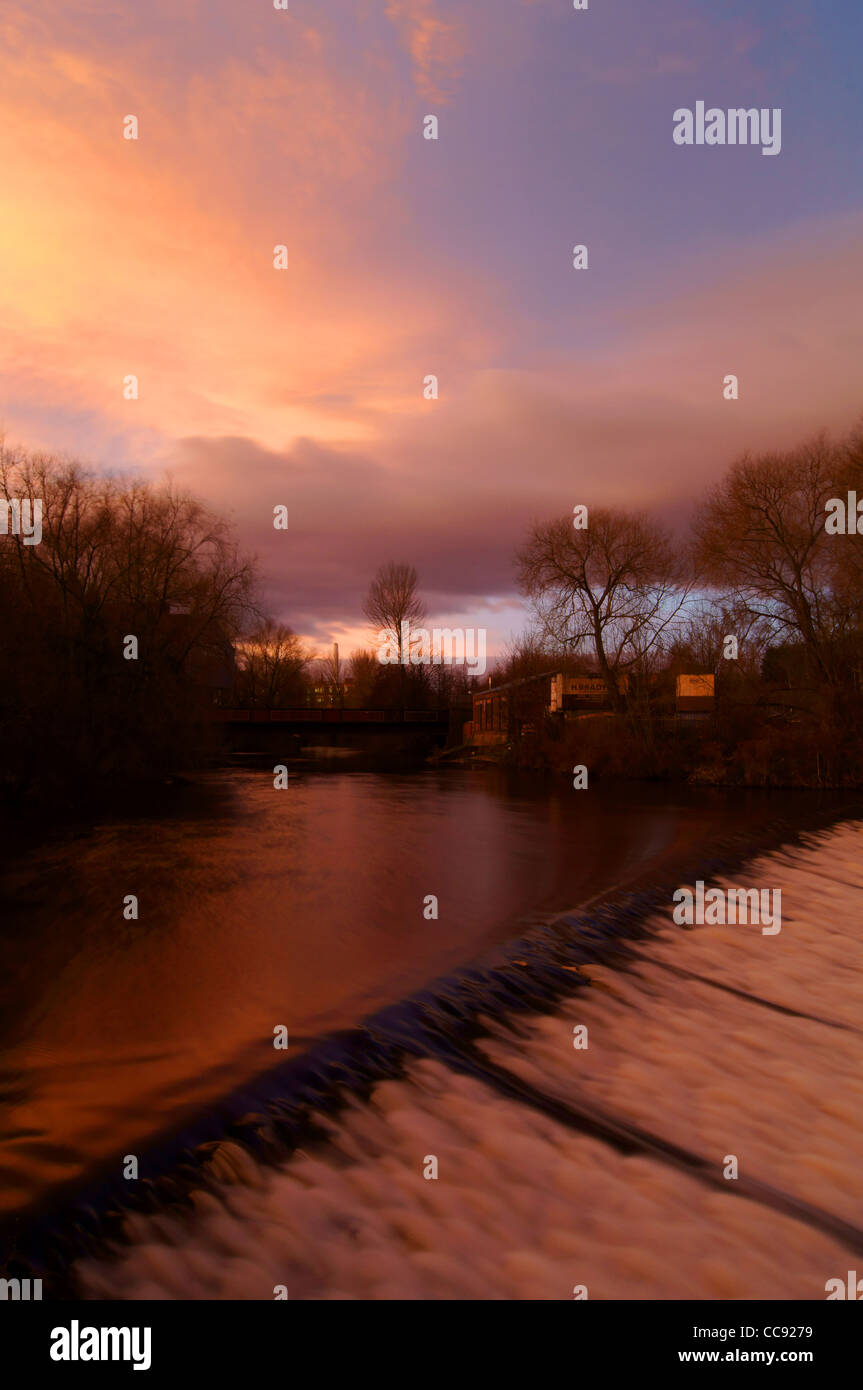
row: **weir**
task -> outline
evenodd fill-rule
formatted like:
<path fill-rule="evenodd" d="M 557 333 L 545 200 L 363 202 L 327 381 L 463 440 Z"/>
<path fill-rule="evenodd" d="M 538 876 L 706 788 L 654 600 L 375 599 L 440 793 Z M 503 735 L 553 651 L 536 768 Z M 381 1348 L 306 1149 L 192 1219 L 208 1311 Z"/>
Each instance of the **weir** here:
<path fill-rule="evenodd" d="M 6 1270 L 11 1274 L 39 1272 L 54 1297 L 79 1293 L 79 1259 L 122 1237 L 129 1216 L 175 1212 L 182 1224 L 189 1197 L 197 1191 L 216 1193 L 229 1172 L 243 1185 L 242 1170 L 229 1155 L 237 1145 L 262 1172 L 290 1172 L 291 1156 L 299 1149 L 325 1157 L 341 1116 L 359 1115 L 381 1085 L 412 1086 L 416 1067 L 432 1065 L 455 1078 L 456 1074 L 586 1140 L 673 1170 L 716 1192 L 736 1196 L 812 1230 L 857 1254 L 863 1249 L 863 1232 L 840 1214 L 745 1169 L 733 1185 L 723 1181 L 719 1160 L 699 1142 L 680 1142 L 655 1126 L 635 1122 L 612 1099 L 584 1093 L 575 1072 L 559 1091 L 560 1078 L 543 1068 L 541 1084 L 523 1073 L 523 1058 L 532 1059 L 531 1032 L 535 1020 L 551 1021 L 562 1005 L 568 1017 L 582 1017 L 589 999 L 595 1012 L 617 996 L 613 981 L 637 981 L 644 972 L 669 972 L 727 994 L 737 1007 L 752 1007 L 819 1027 L 848 1031 L 848 1021 L 790 1008 L 781 1000 L 735 989 L 727 982 L 659 958 L 666 936 L 690 950 L 708 928 L 681 935 L 670 926 L 669 889 L 667 885 L 543 924 L 500 951 L 486 965 L 462 970 L 398 1005 L 377 1012 L 361 1027 L 332 1037 L 238 1091 L 197 1121 L 148 1145 L 145 1171 L 151 1176 L 135 1188 L 104 1175 L 57 1206 L 16 1222 L 18 1235 Z M 612 989 L 611 997 L 588 988 L 598 969 Z M 734 856 L 712 867 L 716 876 L 735 870 Z M 795 850 L 799 861 L 820 851 L 811 847 Z"/>

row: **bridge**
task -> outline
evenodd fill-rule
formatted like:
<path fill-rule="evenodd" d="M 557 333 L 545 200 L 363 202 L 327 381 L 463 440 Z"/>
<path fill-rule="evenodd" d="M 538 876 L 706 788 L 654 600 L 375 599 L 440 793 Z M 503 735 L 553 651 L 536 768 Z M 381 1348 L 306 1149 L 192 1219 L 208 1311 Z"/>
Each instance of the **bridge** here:
<path fill-rule="evenodd" d="M 216 722 L 232 724 L 249 723 L 262 723 L 283 725 L 334 724 L 343 725 L 400 725 L 412 723 L 425 723 L 446 729 L 449 724 L 449 710 L 435 711 L 374 708 L 370 709 L 353 709 L 345 707 L 307 707 L 292 709 L 279 709 L 219 708 L 212 709 L 212 717 Z"/>
<path fill-rule="evenodd" d="M 374 753 L 428 752 L 445 744 L 450 725 L 450 711 L 375 708 L 319 707 L 281 709 L 217 708 L 210 712 L 213 723 L 223 726 L 226 742 L 236 751 L 261 752 L 280 749 L 288 754 L 316 746 L 350 746 Z M 459 727 L 469 712 L 453 712 Z"/>

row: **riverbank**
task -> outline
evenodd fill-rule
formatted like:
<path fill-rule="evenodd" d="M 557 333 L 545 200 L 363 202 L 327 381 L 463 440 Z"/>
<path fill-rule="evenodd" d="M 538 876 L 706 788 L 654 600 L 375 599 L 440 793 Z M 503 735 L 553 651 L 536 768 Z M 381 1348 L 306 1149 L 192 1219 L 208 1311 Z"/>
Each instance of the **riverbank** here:
<path fill-rule="evenodd" d="M 550 772 L 572 778 L 575 766 L 585 767 L 589 779 L 643 780 L 711 787 L 742 788 L 863 790 L 863 736 L 856 726 L 763 720 L 742 720 L 740 716 L 689 722 L 672 719 L 639 720 L 629 716 L 607 716 L 566 721 L 546 720 L 536 730 L 508 743 L 478 745 L 473 756 L 535 771 Z"/>

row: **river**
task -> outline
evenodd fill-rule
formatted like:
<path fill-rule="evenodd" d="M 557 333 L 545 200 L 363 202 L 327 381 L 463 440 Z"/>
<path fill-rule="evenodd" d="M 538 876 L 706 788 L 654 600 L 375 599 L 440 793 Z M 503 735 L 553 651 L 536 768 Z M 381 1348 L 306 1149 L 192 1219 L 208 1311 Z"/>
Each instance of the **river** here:
<path fill-rule="evenodd" d="M 440 978 L 458 979 L 512 957 L 512 944 L 566 914 L 600 912 L 683 872 L 778 849 L 801 830 L 854 836 L 852 810 L 835 797 L 611 784 L 576 792 L 565 783 L 485 768 L 392 774 L 292 771 L 288 788 L 277 792 L 268 773 L 237 767 L 167 789 L 151 807 L 40 836 L 10 826 L 3 883 L 0 1177 L 3 1215 L 37 1213 L 136 1154 L 144 1167 L 152 1141 L 181 1130 L 288 1057 L 298 1060 Z M 781 1012 L 743 1004 L 732 991 L 749 970 L 758 997 L 782 961 L 780 1004 L 812 1014 L 813 989 L 832 1029 L 824 1068 L 809 1066 L 815 1095 L 829 1092 L 831 1056 L 845 1085 L 860 1037 L 849 1028 L 863 972 L 838 941 L 827 981 L 787 928 L 769 958 L 764 938 L 725 929 L 704 957 L 710 931 L 666 938 L 645 907 L 650 964 L 561 965 L 594 980 L 585 1017 L 598 1038 L 579 1074 L 579 1106 L 606 1108 L 654 1137 L 624 1149 L 630 1172 L 594 1114 L 586 1133 L 493 1087 L 480 1074 L 487 1061 L 571 1106 L 572 1012 L 551 995 L 520 1042 L 485 1008 L 484 1060 L 473 1077 L 426 1053 L 364 1093 L 317 1138 L 324 1147 L 263 1168 L 239 1145 L 221 1145 L 207 1180 L 240 1183 L 217 1222 L 233 1254 L 216 1258 L 205 1211 L 186 1260 L 177 1260 L 178 1216 L 137 1216 L 125 1236 L 151 1253 L 126 1254 L 119 1270 L 99 1259 L 81 1263 L 75 1276 L 88 1296 L 105 1297 L 116 1283 L 128 1297 L 270 1297 L 278 1284 L 300 1297 L 572 1297 L 559 1281 L 587 1262 L 595 1296 L 674 1296 L 693 1271 L 657 1273 L 652 1219 L 691 1182 L 700 1208 L 718 1195 L 695 1169 L 683 1178 L 650 1147 L 659 1134 L 697 1157 L 750 1144 L 781 1198 L 749 1195 L 780 1229 L 835 1244 L 836 1232 L 786 1209 L 789 1191 L 840 1221 L 854 1212 L 829 1183 L 817 1202 L 780 1165 L 779 1180 L 758 1145 L 763 1065 Z M 721 1129 L 721 1115 L 694 1124 L 685 1106 L 707 1083 L 723 1094 L 719 1043 L 741 1023 L 732 1069 L 756 1135 Z M 699 1296 L 746 1296 L 735 1292 L 733 1238 L 726 1234 Z M 822 1174 L 848 1129 L 839 1096 L 825 1153 L 814 1146 L 809 1165 Z M 712 1015 L 673 1014 L 698 988 L 706 988 Z M 422 1179 L 421 1159 L 445 1153 L 448 1181 Z M 597 1253 L 624 1233 L 631 1255 L 616 1265 Z M 783 1078 L 797 1049 L 822 1046 L 781 1037 Z M 709 965 L 709 987 L 674 978 L 671 958 L 698 978 Z M 465 1270 L 465 1242 L 483 1246 L 481 1265 Z M 176 1275 L 154 1278 L 167 1242 Z M 577 1213 L 578 1234 L 559 1234 L 564 1210 Z M 288 1054 L 272 1046 L 278 1027 L 288 1029 Z M 137 920 L 123 917 L 129 894 L 138 900 Z M 847 898 L 863 886 L 847 868 Z M 261 1229 L 285 1234 L 272 1249 Z M 725 1080 L 726 1122 L 734 1087 Z M 500 1231 L 489 1237 L 495 1201 Z M 794 854 L 823 853 L 813 841 Z"/>

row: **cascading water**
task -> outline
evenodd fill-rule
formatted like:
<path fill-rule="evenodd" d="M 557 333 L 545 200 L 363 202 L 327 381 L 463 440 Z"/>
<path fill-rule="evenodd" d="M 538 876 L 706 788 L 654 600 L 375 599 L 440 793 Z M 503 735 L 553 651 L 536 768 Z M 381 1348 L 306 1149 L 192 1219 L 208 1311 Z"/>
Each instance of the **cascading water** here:
<path fill-rule="evenodd" d="M 863 825 L 848 821 L 736 868 L 734 884 L 771 884 L 782 889 L 782 932 L 766 936 L 754 925 L 676 927 L 669 899 L 557 922 L 514 951 L 504 966 L 454 977 L 449 988 L 385 1013 L 366 1035 L 366 1053 L 379 1059 L 365 1074 L 336 1058 L 321 1070 L 319 1093 L 339 1102 L 314 1108 L 315 1086 L 306 1088 L 310 1136 L 284 1158 L 255 1130 L 258 1153 L 235 1137 L 208 1146 L 180 1204 L 131 1215 L 70 1271 L 77 1291 L 90 1298 L 271 1299 L 283 1288 L 291 1298 L 457 1299 L 738 1298 L 817 1299 L 863 1257 L 863 945 L 858 907 L 863 884 Z M 574 1047 L 574 1030 L 587 1027 L 587 1047 Z"/>

